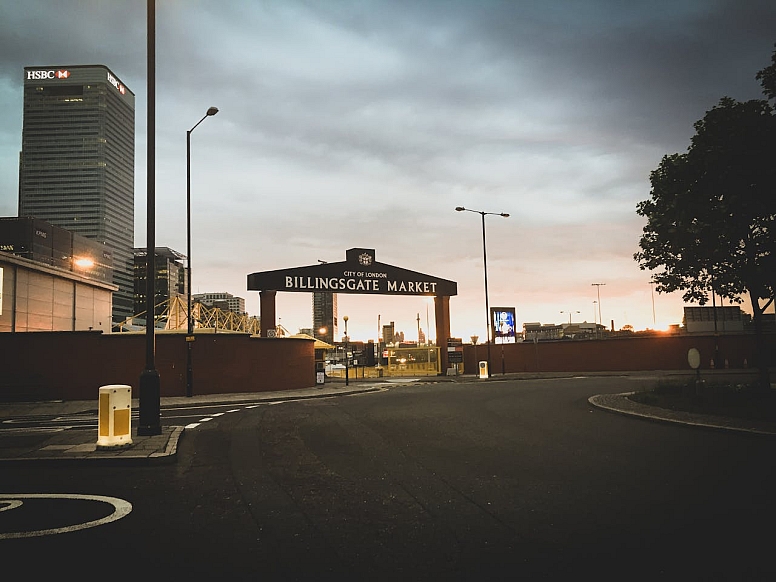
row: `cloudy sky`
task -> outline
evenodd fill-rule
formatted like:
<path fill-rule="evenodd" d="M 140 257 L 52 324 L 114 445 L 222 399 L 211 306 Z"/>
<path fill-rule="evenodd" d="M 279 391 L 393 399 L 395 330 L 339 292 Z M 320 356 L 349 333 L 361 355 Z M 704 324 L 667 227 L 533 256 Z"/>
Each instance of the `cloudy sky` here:
<path fill-rule="evenodd" d="M 580 0 L 576 1 L 478 0 L 158 0 L 156 11 L 156 244 L 186 252 L 186 133 L 213 105 L 221 110 L 192 133 L 192 263 L 194 292 L 226 291 L 246 298 L 248 312 L 258 314 L 258 293 L 246 291 L 248 273 L 344 260 L 346 248 L 375 248 L 378 261 L 458 282 L 458 296 L 451 299 L 451 333 L 458 337 L 486 336 L 481 216 L 453 210 L 458 206 L 511 216 L 486 218 L 489 305 L 516 307 L 519 327 L 524 322 L 558 323 L 597 320 L 598 290 L 603 323 L 644 329 L 682 322 L 682 296 L 656 294 L 633 258 L 645 221 L 635 213 L 637 203 L 649 197 L 649 174 L 666 154 L 686 151 L 695 123 L 725 95 L 742 100 L 762 97 L 755 73 L 769 64 L 776 37 L 776 4 L 771 0 Z M 135 245 L 146 246 L 147 123 L 146 4 L 145 0 L 0 0 L 0 216 L 16 216 L 24 66 L 105 64 L 136 94 Z M 434 337 L 433 309 L 423 297 L 339 295 L 339 315 L 349 315 L 349 333 L 355 339 L 376 338 L 379 317 L 415 340 L 418 316 Z M 280 323 L 292 332 L 312 325 L 309 294 L 277 294 Z"/>

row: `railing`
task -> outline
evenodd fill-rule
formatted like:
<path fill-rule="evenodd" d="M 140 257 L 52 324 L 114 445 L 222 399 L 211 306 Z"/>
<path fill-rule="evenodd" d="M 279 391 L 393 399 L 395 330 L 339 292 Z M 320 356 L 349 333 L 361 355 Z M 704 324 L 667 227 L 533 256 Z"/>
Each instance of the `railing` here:
<path fill-rule="evenodd" d="M 440 374 L 439 361 L 439 347 L 423 347 L 419 348 L 388 348 L 387 365 L 371 366 L 350 366 L 348 379 L 366 378 L 436 376 Z M 329 377 L 345 379 L 345 369 L 340 367 L 326 371 Z"/>
<path fill-rule="evenodd" d="M 224 311 L 216 307 L 207 307 L 198 302 L 192 304 L 193 328 L 198 329 L 218 331 L 242 332 L 252 334 L 260 334 L 260 322 L 259 318 Z M 155 317 L 156 328 L 167 330 L 188 330 L 187 303 L 183 296 L 176 296 L 155 306 L 155 311 L 160 312 Z M 146 311 L 142 311 L 129 320 L 113 326 L 113 332 L 129 332 L 138 331 L 142 328 L 130 322 L 135 318 L 141 318 L 145 319 Z"/>

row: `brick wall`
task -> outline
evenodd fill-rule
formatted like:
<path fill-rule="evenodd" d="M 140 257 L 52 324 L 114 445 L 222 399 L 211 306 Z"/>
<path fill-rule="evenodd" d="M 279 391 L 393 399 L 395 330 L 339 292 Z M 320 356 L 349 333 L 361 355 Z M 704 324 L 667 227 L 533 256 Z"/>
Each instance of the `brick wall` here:
<path fill-rule="evenodd" d="M 97 398 L 100 386 L 111 384 L 125 384 L 133 387 L 133 396 L 137 398 L 139 378 L 146 364 L 146 340 L 144 334 L 105 334 L 94 332 L 56 332 L 0 333 L 0 351 L 3 355 L 3 369 L 0 375 L 0 400 L 88 400 Z M 209 394 L 271 391 L 315 387 L 314 341 L 301 339 L 271 339 L 224 333 L 220 334 L 198 334 L 192 348 L 193 394 Z M 187 360 L 185 334 L 157 334 L 155 345 L 155 368 L 160 374 L 161 396 L 185 396 Z"/>

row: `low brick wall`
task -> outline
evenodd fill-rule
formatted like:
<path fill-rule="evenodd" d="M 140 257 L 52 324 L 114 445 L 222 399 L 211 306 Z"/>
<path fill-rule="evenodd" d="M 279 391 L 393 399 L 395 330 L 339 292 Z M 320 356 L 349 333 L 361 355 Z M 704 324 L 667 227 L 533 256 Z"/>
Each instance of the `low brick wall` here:
<path fill-rule="evenodd" d="M 687 357 L 689 349 L 695 348 L 699 350 L 701 357 L 701 369 L 709 369 L 715 354 L 719 355 L 720 368 L 727 366 L 733 369 L 755 368 L 756 362 L 755 336 L 750 334 L 734 335 L 676 335 L 616 338 L 598 340 L 525 342 L 505 345 L 493 344 L 490 349 L 490 374 L 508 373 L 527 372 L 584 372 L 662 370 L 690 370 Z M 477 374 L 480 361 L 487 361 L 487 345 L 464 345 L 464 373 Z M 776 335 L 766 334 L 768 367 L 776 366 Z"/>
<path fill-rule="evenodd" d="M 52 332 L 0 333 L 0 349 L 3 356 L 3 370 L 0 379 L 0 401 L 73 400 L 97 399 L 100 386 L 111 384 L 132 385 L 134 398 L 138 393 L 139 378 L 146 365 L 146 340 L 144 334 L 104 334 L 98 331 L 86 332 Z M 192 346 L 193 394 L 209 394 L 289 390 L 315 386 L 314 341 L 290 338 L 271 339 L 239 334 L 197 334 Z M 160 376 L 161 396 L 186 396 L 187 346 L 184 334 L 176 334 L 157 334 L 155 338 L 155 368 Z"/>

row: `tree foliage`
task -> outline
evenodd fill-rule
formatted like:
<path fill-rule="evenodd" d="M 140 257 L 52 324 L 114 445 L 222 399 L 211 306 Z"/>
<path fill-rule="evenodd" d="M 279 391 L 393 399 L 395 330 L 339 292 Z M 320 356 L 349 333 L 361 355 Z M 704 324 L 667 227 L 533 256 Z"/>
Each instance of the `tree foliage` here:
<path fill-rule="evenodd" d="M 776 99 L 776 49 L 772 56 L 772 61 L 771 65 L 758 72 L 755 78 L 760 81 L 764 93 L 768 99 Z"/>
<path fill-rule="evenodd" d="M 686 153 L 666 155 L 650 176 L 651 198 L 638 203 L 636 213 L 648 219 L 639 243 L 640 250 L 633 255 L 642 270 L 650 270 L 658 292 L 684 291 L 683 300 L 705 305 L 711 292 L 735 302 L 748 293 L 752 304 L 756 330 L 760 337 L 762 313 L 772 303 L 776 289 L 776 113 L 767 100 L 738 101 L 725 97 L 694 125 L 696 132 Z M 776 97 L 776 51 L 773 64 L 757 74 L 768 97 Z"/>

